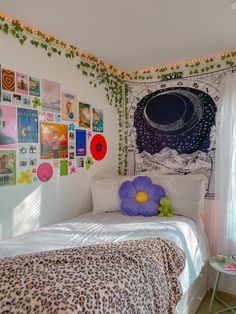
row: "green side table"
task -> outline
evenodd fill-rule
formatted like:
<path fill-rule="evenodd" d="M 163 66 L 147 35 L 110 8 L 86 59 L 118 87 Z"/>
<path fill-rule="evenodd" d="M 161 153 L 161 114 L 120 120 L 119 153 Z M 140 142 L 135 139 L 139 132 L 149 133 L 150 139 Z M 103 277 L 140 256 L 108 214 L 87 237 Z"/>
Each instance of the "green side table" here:
<path fill-rule="evenodd" d="M 215 269 L 217 272 L 214 288 L 212 295 L 211 300 L 209 307 L 209 313 L 211 313 L 211 310 L 214 299 L 225 305 L 225 308 L 217 311 L 217 312 L 213 313 L 216 314 L 222 313 L 226 311 L 231 311 L 231 312 L 236 314 L 236 307 L 228 304 L 220 298 L 217 295 L 217 290 L 220 279 L 221 274 L 224 273 L 224 274 L 236 276 L 236 271 L 227 271 L 224 269 L 224 265 L 233 265 L 232 262 L 231 258 L 225 258 L 227 259 L 223 262 L 219 262 L 215 257 L 211 257 L 209 261 L 211 267 Z"/>

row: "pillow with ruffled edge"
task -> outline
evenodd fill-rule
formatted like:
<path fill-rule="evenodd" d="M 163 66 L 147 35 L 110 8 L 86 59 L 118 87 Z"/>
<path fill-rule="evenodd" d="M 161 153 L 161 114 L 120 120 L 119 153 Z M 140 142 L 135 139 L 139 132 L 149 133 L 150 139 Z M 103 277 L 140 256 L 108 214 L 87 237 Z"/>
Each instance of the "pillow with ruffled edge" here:
<path fill-rule="evenodd" d="M 126 181 L 122 183 L 119 189 L 119 195 L 121 202 L 121 207 L 122 211 L 128 215 L 133 216 L 139 215 L 146 216 L 155 216 L 159 214 L 159 209 L 158 211 L 160 199 L 166 196 L 164 189 L 159 185 L 153 184 L 151 179 L 146 176 L 138 176 L 132 181 Z"/>

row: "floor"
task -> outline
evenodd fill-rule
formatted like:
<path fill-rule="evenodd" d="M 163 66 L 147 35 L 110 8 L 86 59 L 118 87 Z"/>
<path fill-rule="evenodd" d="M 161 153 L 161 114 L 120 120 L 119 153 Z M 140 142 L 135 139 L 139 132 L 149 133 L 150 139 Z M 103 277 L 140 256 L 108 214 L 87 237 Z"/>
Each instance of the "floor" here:
<path fill-rule="evenodd" d="M 207 314 L 211 298 L 212 292 L 212 290 L 208 292 L 201 305 L 196 313 L 197 314 Z M 220 297 L 229 304 L 234 305 L 236 306 L 236 296 L 230 295 L 223 292 L 218 292 L 218 296 Z M 214 301 L 211 313 L 213 313 L 216 311 L 224 308 L 224 305 L 221 305 L 218 301 Z M 225 314 L 232 314 L 231 310 L 226 312 L 222 312 Z"/>

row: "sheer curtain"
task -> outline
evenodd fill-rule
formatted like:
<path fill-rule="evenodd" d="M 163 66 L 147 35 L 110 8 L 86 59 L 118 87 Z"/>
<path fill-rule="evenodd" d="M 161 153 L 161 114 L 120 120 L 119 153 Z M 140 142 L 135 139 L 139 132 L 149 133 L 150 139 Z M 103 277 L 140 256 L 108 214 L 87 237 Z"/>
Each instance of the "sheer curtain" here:
<path fill-rule="evenodd" d="M 214 251 L 223 253 L 226 255 L 236 254 L 236 73 L 229 73 L 226 78 L 225 87 L 222 104 L 218 109 L 216 123 L 216 144 L 215 183 L 216 203 L 214 224 L 215 234 L 215 239 Z"/>

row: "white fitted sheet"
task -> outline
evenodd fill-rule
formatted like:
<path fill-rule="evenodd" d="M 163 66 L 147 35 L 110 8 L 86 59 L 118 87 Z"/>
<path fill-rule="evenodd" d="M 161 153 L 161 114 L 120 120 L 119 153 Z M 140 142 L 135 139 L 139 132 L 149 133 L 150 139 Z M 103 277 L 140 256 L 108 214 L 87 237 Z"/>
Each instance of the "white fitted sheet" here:
<path fill-rule="evenodd" d="M 184 270 L 180 277 L 180 281 L 184 294 L 193 282 L 198 276 L 209 258 L 208 243 L 202 226 L 190 219 L 182 216 L 164 217 L 157 217 L 128 216 L 118 212 L 97 214 L 89 213 L 77 217 L 71 220 L 41 228 L 34 232 L 26 234 L 7 240 L 0 242 L 0 258 L 35 252 L 89 245 L 122 241 L 132 239 L 139 239 L 147 237 L 158 237 L 174 241 L 185 253 L 186 257 L 186 265 Z"/>

